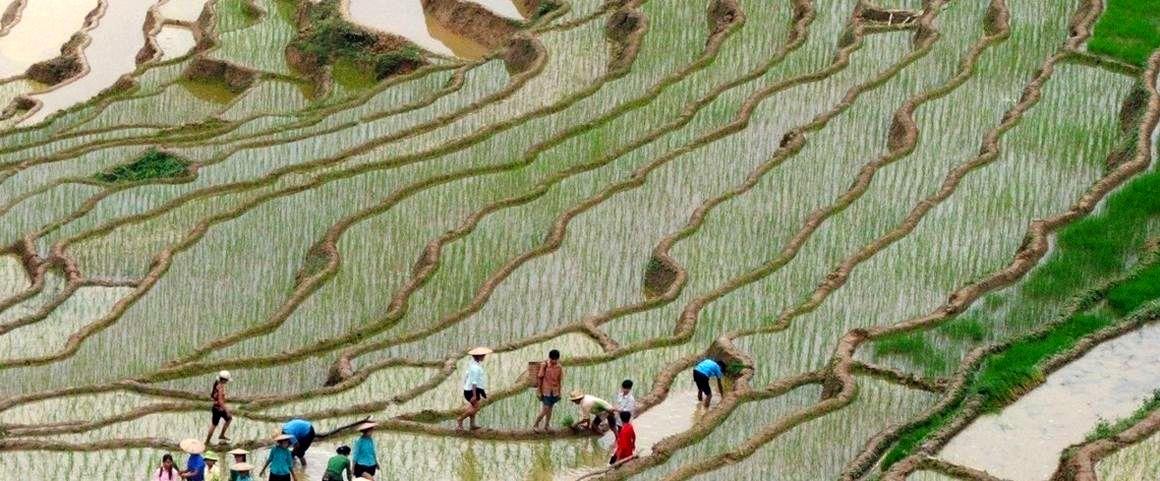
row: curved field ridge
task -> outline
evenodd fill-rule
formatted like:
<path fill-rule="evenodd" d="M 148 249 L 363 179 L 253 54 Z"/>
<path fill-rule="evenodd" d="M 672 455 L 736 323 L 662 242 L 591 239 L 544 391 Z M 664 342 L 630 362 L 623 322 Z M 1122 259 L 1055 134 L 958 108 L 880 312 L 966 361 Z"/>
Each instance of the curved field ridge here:
<path fill-rule="evenodd" d="M 139 479 L 183 438 L 204 438 L 213 373 L 230 369 L 231 442 L 210 449 L 248 448 L 260 463 L 280 422 L 304 416 L 325 429 L 373 416 L 386 480 L 422 472 L 428 479 L 815 479 L 998 478 L 938 457 L 939 450 L 979 415 L 1001 408 L 1098 343 L 1158 319 L 1155 278 L 1160 203 L 1123 203 L 1156 185 L 1159 50 L 1142 67 L 1086 49 L 1106 6 L 1099 0 L 1044 2 L 736 0 L 517 0 L 523 18 L 505 18 L 465 2 L 426 2 L 431 10 L 427 26 L 494 46 L 483 58 L 464 60 L 405 49 L 382 52 L 389 39 L 315 35 L 297 0 L 212 0 L 194 21 L 149 15 L 135 69 L 95 96 L 29 125 L 13 126 L 36 111 L 22 99 L 25 77 L 0 78 L 0 100 L 13 101 L 0 120 L 0 255 L 0 466 L 43 479 Z M 623 379 L 634 379 L 644 444 L 633 459 L 613 466 L 592 433 L 560 425 L 577 414 L 574 404 L 559 403 L 550 430 L 530 429 L 537 409 L 527 368 L 551 348 L 563 352 L 565 387 L 611 399 Z M 1095 481 L 1099 461 L 1145 443 L 1160 425 L 1154 411 L 1066 451 L 1054 480 Z M 456 430 L 467 350 L 492 346 L 479 430 Z M 704 357 L 718 358 L 728 375 L 707 409 L 691 403 L 690 369 Z M 153 36 L 163 24 L 192 30 L 198 43 L 186 56 L 160 59 Z M 1001 392 L 993 373 L 1020 353 L 1063 339 L 1041 352 Z M 322 38 L 374 54 L 340 50 L 327 66 L 291 43 Z M 45 0 L 18 0 L 4 4 L 0 42 L 23 28 L 21 15 Z M 312 457 L 354 440 L 349 429 L 315 444 Z M 1093 225 L 1115 230 L 1086 237 Z"/>

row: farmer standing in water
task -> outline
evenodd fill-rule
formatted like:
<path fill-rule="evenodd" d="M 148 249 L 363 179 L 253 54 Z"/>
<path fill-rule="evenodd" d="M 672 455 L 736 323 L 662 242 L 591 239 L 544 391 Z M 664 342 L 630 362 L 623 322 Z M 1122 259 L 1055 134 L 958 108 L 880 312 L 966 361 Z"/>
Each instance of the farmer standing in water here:
<path fill-rule="evenodd" d="M 472 360 L 467 367 L 463 390 L 463 395 L 468 404 L 466 409 L 457 419 L 457 430 L 463 430 L 463 419 L 470 419 L 470 429 L 480 429 L 476 422 L 476 414 L 479 410 L 480 403 L 487 397 L 486 390 L 486 375 L 482 367 L 482 363 L 486 355 L 494 351 L 485 347 L 477 347 L 467 353 L 472 356 Z"/>

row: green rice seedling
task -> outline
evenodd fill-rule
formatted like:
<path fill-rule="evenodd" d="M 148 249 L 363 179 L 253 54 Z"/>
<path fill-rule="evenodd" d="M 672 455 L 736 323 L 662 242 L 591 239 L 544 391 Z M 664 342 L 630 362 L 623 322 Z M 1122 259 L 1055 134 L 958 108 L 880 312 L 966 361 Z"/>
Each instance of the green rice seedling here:
<path fill-rule="evenodd" d="M 167 152 L 151 149 L 132 162 L 95 175 L 94 178 L 102 182 L 111 183 L 124 183 L 137 182 L 146 180 L 174 178 L 188 175 L 188 162 L 181 159 Z"/>
<path fill-rule="evenodd" d="M 1095 26 L 1092 38 L 1087 45 L 1089 51 L 1112 56 L 1129 63 L 1143 65 L 1153 50 L 1160 46 L 1160 0 L 1111 0 L 1106 5 L 1100 19 Z"/>

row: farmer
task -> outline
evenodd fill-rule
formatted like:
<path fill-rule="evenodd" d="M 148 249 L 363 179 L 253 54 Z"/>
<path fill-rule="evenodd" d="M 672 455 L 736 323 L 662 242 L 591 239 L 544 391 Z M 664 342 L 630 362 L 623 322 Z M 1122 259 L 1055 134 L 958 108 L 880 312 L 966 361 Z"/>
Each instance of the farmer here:
<path fill-rule="evenodd" d="M 467 353 L 472 356 L 472 360 L 467 367 L 463 390 L 463 395 L 468 404 L 466 410 L 457 417 L 457 430 L 463 430 L 463 419 L 470 419 L 470 429 L 480 429 L 475 420 L 481 401 L 487 398 L 486 390 L 486 375 L 482 367 L 482 363 L 486 355 L 492 353 L 491 349 L 484 347 L 477 347 Z"/>
<path fill-rule="evenodd" d="M 621 426 L 617 432 L 616 437 L 615 448 L 609 463 L 613 465 L 627 460 L 633 456 L 635 452 L 635 443 L 636 439 L 635 430 L 631 422 L 632 416 L 629 411 L 619 411 L 619 419 Z"/>
<path fill-rule="evenodd" d="M 698 401 L 702 401 L 705 408 L 709 408 L 712 395 L 712 391 L 709 382 L 709 378 L 716 378 L 717 384 L 720 391 L 724 392 L 722 384 L 723 371 L 719 363 L 710 358 L 706 358 L 698 363 L 693 370 L 693 378 L 698 390 Z"/>
<path fill-rule="evenodd" d="M 580 408 L 580 419 L 573 427 L 582 428 L 586 427 L 594 432 L 599 433 L 599 428 L 602 420 L 606 420 L 610 428 L 614 422 L 611 418 L 610 414 L 612 410 L 612 406 L 606 401 L 592 395 L 585 394 L 578 390 L 572 392 L 570 399 L 573 403 L 578 404 Z"/>
<path fill-rule="evenodd" d="M 174 460 L 171 454 L 163 455 L 160 467 L 154 473 L 152 480 L 155 481 L 177 481 L 180 477 L 179 472 L 176 467 Z"/>
<path fill-rule="evenodd" d="M 337 447 L 336 454 L 329 459 L 323 476 L 322 481 L 350 481 L 352 478 L 349 455 L 351 454 L 351 448 L 345 445 Z"/>
<path fill-rule="evenodd" d="M 291 443 L 293 447 L 292 453 L 294 457 L 299 459 L 304 468 L 306 464 L 305 454 L 317 436 L 317 434 L 312 423 L 302 418 L 294 418 L 282 425 L 282 433 L 292 436 Z"/>
<path fill-rule="evenodd" d="M 269 481 L 298 481 L 297 474 L 292 470 L 293 459 L 293 455 L 289 449 L 294 436 L 287 434 L 279 434 L 275 439 L 276 445 L 272 447 L 265 464 L 259 473 L 259 477 L 264 476 L 268 468 L 270 472 Z"/>
<path fill-rule="evenodd" d="M 201 454 L 205 449 L 205 445 L 201 442 L 195 439 L 184 439 L 179 444 L 180 448 L 185 452 L 190 455 L 187 461 L 186 469 L 178 473 L 180 477 L 189 481 L 204 481 L 204 477 L 205 461 Z"/>
<path fill-rule="evenodd" d="M 238 481 L 254 481 L 251 474 L 253 467 L 251 464 L 244 462 L 234 464 L 231 468 L 231 479 Z"/>
<path fill-rule="evenodd" d="M 224 370 L 219 372 L 218 377 L 211 389 L 211 398 L 213 402 L 211 409 L 211 424 L 204 444 L 209 445 L 214 432 L 220 421 L 225 420 L 218 438 L 220 442 L 229 442 L 230 438 L 225 435 L 232 421 L 232 416 L 226 404 L 226 384 L 231 380 L 231 375 L 228 371 Z"/>
<path fill-rule="evenodd" d="M 372 431 L 378 424 L 370 421 L 359 425 L 356 429 L 362 433 L 360 437 L 354 442 L 353 459 L 353 476 L 359 477 L 365 474 L 372 476 L 376 475 L 378 467 L 376 450 L 374 441 L 372 437 Z"/>
<path fill-rule="evenodd" d="M 217 465 L 218 457 L 212 453 L 208 453 L 204 455 L 205 465 L 205 481 L 221 481 L 221 470 Z"/>
<path fill-rule="evenodd" d="M 235 466 L 240 463 L 246 463 L 249 451 L 237 448 L 226 453 L 233 456 L 233 463 Z M 238 471 L 232 468 L 230 471 L 229 481 L 238 481 Z"/>
<path fill-rule="evenodd" d="M 617 394 L 613 411 L 614 416 L 613 420 L 617 420 L 621 417 L 621 413 L 627 413 L 631 419 L 636 409 L 636 403 L 635 398 L 632 393 L 632 389 L 634 384 L 632 380 L 627 379 L 622 382 L 620 391 Z M 613 431 L 618 431 L 620 426 L 619 421 L 612 424 Z"/>
<path fill-rule="evenodd" d="M 558 350 L 553 349 L 548 352 L 548 360 L 540 366 L 537 378 L 537 392 L 542 405 L 542 409 L 533 424 L 533 429 L 538 431 L 540 422 L 543 419 L 543 429 L 549 430 L 554 405 L 561 400 L 561 389 L 564 372 L 559 362 L 560 354 Z"/>

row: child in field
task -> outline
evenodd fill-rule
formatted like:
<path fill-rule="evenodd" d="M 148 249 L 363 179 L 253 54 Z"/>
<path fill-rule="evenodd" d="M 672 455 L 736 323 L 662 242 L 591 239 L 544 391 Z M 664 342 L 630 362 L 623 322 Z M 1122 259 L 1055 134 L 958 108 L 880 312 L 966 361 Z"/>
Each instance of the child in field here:
<path fill-rule="evenodd" d="M 179 472 L 176 467 L 173 457 L 169 453 L 162 456 L 161 466 L 153 473 L 152 481 L 178 481 L 180 478 Z"/>
<path fill-rule="evenodd" d="M 558 350 L 552 349 L 549 353 L 548 360 L 540 366 L 537 378 L 537 389 L 542 408 L 538 416 L 533 423 L 533 429 L 538 431 L 540 422 L 543 419 L 543 429 L 550 430 L 550 422 L 554 406 L 561 398 L 562 381 L 564 373 L 559 361 L 560 355 Z"/>
<path fill-rule="evenodd" d="M 610 464 L 613 465 L 625 461 L 633 456 L 635 452 L 635 444 L 636 438 L 634 426 L 631 423 L 632 415 L 627 411 L 619 411 L 619 419 L 621 426 L 616 435 L 615 449 L 610 459 Z"/>
<path fill-rule="evenodd" d="M 614 421 L 619 419 L 622 413 L 628 413 L 630 419 L 636 411 L 636 403 L 635 398 L 632 393 L 633 381 L 627 379 L 622 382 L 620 390 L 617 395 L 613 412 L 614 416 Z M 618 432 L 621 423 L 617 422 L 612 425 L 614 431 Z"/>
<path fill-rule="evenodd" d="M 326 469 L 322 481 L 350 481 L 352 478 L 349 456 L 351 452 L 350 447 L 344 445 L 338 447 L 336 451 L 337 454 L 328 460 Z"/>

